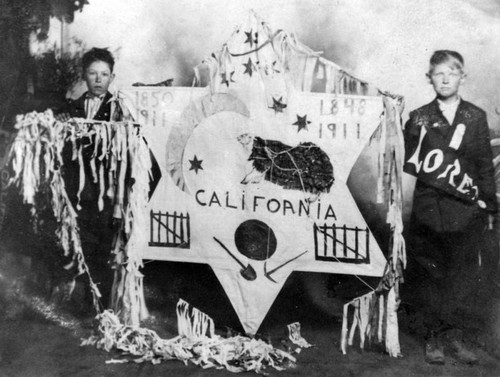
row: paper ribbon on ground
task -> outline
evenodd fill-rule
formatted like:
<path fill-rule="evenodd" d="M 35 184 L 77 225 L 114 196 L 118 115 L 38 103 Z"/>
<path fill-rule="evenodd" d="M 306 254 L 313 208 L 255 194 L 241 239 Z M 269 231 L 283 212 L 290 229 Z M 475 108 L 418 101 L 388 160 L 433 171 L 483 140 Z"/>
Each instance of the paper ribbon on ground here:
<path fill-rule="evenodd" d="M 296 360 L 294 356 L 261 340 L 242 336 L 235 336 L 228 338 L 224 338 L 214 333 L 214 324 L 212 319 L 204 313 L 192 307 L 185 301 L 179 300 L 177 306 L 178 336 L 170 339 L 161 339 L 156 332 L 145 328 L 125 326 L 113 312 L 108 310 L 97 316 L 98 327 L 95 335 L 83 340 L 81 345 L 92 345 L 107 351 L 118 350 L 134 357 L 129 360 L 136 363 L 149 362 L 156 364 L 171 360 L 180 360 L 186 364 L 190 362 L 205 369 L 209 368 L 224 369 L 234 373 L 250 371 L 265 375 L 266 368 L 272 368 L 280 371 L 295 367 Z M 130 361 L 126 359 L 111 359 L 106 363 L 120 363 Z"/>

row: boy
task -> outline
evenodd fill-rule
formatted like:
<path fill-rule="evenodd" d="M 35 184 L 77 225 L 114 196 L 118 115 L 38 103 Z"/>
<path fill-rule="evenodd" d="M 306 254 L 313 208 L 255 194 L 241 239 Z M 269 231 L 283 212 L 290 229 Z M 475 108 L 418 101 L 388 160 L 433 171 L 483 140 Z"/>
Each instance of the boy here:
<path fill-rule="evenodd" d="M 78 159 L 73 160 L 72 142 L 66 142 L 63 152 L 63 175 L 67 192 L 75 210 L 79 202 L 81 209 L 77 211 L 78 215 L 78 223 L 83 252 L 93 280 L 97 284 L 102 295 L 101 301 L 103 306 L 107 306 L 112 286 L 113 274 L 109 264 L 109 258 L 115 231 L 118 222 L 113 217 L 114 204 L 110 198 L 104 197 L 104 207 L 102 211 L 98 210 L 99 184 L 94 181 L 90 162 L 94 151 L 92 139 L 83 139 L 79 141 L 83 144 L 82 153 L 85 176 L 85 184 L 78 203 L 79 178 L 80 170 Z M 74 101 L 69 101 L 59 112 L 55 118 L 61 121 L 67 121 L 71 118 L 83 118 L 102 121 L 111 121 L 111 93 L 107 90 L 114 78 L 113 70 L 115 61 L 111 53 L 107 49 L 93 48 L 83 55 L 82 60 L 83 77 L 88 89 L 83 95 Z M 92 301 L 87 287 L 86 292 L 86 300 L 82 304 L 84 309 L 90 310 Z M 101 162 L 96 159 L 97 171 L 100 163 L 105 163 L 105 159 Z"/>
<path fill-rule="evenodd" d="M 115 61 L 111 53 L 107 49 L 93 48 L 83 55 L 82 59 L 83 77 L 88 89 L 82 96 L 73 101 L 69 101 L 59 112 L 55 118 L 61 121 L 67 121 L 71 118 L 83 118 L 101 121 L 111 121 L 111 104 L 110 100 L 113 95 L 107 90 L 114 78 L 113 70 Z M 80 201 L 80 205 L 87 204 L 96 206 L 99 190 L 98 184 L 93 182 L 92 176 L 93 176 L 89 162 L 94 151 L 90 146 L 91 140 L 81 140 L 84 144 L 83 150 L 83 159 L 85 163 L 85 186 L 81 194 Z M 63 155 L 64 163 L 65 167 L 64 172 L 65 183 L 68 194 L 72 202 L 76 208 L 79 182 L 79 166 L 78 161 L 72 159 L 72 147 L 71 143 L 66 143 Z"/>
<path fill-rule="evenodd" d="M 434 364 L 445 364 L 444 351 L 451 350 L 451 355 L 461 362 L 473 364 L 478 362 L 477 356 L 465 346 L 461 332 L 471 326 L 470 317 L 481 317 L 477 311 L 477 303 L 470 302 L 478 298 L 479 260 L 486 227 L 492 227 L 494 214 L 497 210 L 496 191 L 488 126 L 485 112 L 459 96 L 459 89 L 465 79 L 463 56 L 454 51 L 441 50 L 434 52 L 430 60 L 430 67 L 427 77 L 436 94 L 436 98 L 430 103 L 412 112 L 404 130 L 406 155 L 404 170 L 417 178 L 409 230 L 409 259 L 405 292 L 410 302 L 423 311 L 423 322 L 427 332 L 425 350 L 425 361 Z"/>
<path fill-rule="evenodd" d="M 114 78 L 113 70 L 115 61 L 111 53 L 107 49 L 93 48 L 85 53 L 82 58 L 83 78 L 89 90 L 76 100 L 70 102 L 60 110 L 56 118 L 61 121 L 66 121 L 73 117 L 77 117 L 97 120 L 110 121 L 110 105 L 109 101 L 112 96 L 108 89 Z"/>

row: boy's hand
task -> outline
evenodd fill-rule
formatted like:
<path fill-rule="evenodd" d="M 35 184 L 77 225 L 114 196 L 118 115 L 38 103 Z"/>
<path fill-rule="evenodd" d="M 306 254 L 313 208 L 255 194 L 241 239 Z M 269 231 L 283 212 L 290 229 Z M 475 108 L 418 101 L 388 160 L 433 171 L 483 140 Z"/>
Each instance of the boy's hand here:
<path fill-rule="evenodd" d="M 57 121 L 63 122 L 67 122 L 71 118 L 69 114 L 70 113 L 61 113 L 54 116 Z"/>
<path fill-rule="evenodd" d="M 494 215 L 490 213 L 488 216 L 487 221 L 488 221 L 487 225 L 487 229 L 489 230 L 493 230 L 494 229 L 494 225 L 495 217 Z M 478 206 L 482 209 L 486 209 L 486 207 L 487 207 L 485 202 L 481 200 L 478 200 Z"/>

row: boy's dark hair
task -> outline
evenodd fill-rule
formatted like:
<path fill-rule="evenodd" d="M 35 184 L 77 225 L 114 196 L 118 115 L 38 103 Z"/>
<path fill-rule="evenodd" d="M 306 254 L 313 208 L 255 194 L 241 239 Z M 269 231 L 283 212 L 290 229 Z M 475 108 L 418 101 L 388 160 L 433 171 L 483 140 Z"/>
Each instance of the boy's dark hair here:
<path fill-rule="evenodd" d="M 451 60 L 454 60 L 459 63 L 456 68 L 463 69 L 464 65 L 464 59 L 461 54 L 455 51 L 451 50 L 438 50 L 433 53 L 430 59 L 430 71 L 439 64 L 444 63 Z"/>
<path fill-rule="evenodd" d="M 97 61 L 102 61 L 108 64 L 112 73 L 115 62 L 113 55 L 106 49 L 100 48 L 93 48 L 86 52 L 82 57 L 82 66 L 84 73 L 88 67 L 93 63 Z"/>

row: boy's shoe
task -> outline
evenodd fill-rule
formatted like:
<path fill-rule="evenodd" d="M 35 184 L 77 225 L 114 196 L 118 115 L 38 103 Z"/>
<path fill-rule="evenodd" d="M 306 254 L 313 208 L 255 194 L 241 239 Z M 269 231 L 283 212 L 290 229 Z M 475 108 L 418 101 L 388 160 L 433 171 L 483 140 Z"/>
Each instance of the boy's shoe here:
<path fill-rule="evenodd" d="M 450 355 L 458 361 L 462 363 L 467 364 L 473 365 L 479 363 L 479 359 L 477 355 L 472 351 L 468 349 L 463 340 L 463 336 L 461 330 L 454 329 L 448 331 L 444 333 L 443 339 L 446 343 L 446 349 L 450 351 Z"/>
<path fill-rule="evenodd" d="M 436 338 L 432 337 L 426 341 L 425 346 L 425 361 L 430 364 L 434 364 L 443 365 L 445 362 L 445 358 L 442 343 Z"/>
<path fill-rule="evenodd" d="M 455 358 L 459 362 L 466 364 L 474 365 L 479 363 L 479 359 L 477 355 L 473 352 L 467 348 L 463 341 L 455 340 L 449 342 L 449 347 L 451 351 L 451 356 Z"/>

